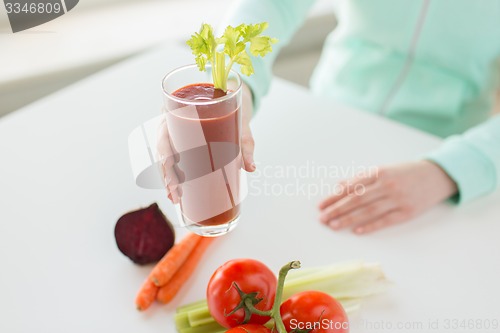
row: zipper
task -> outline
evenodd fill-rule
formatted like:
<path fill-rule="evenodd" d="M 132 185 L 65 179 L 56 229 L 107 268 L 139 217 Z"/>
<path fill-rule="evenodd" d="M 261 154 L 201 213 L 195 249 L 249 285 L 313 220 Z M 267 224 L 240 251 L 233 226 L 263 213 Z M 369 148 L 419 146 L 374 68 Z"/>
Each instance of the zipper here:
<path fill-rule="evenodd" d="M 378 112 L 379 114 L 384 115 L 387 113 L 389 105 L 406 79 L 410 69 L 413 63 L 417 46 L 426 17 L 427 17 L 428 9 L 431 0 L 424 0 L 420 12 L 414 33 L 413 34 L 411 42 L 406 59 L 401 71 L 398 76 L 394 85 L 388 94 L 381 106 Z"/>

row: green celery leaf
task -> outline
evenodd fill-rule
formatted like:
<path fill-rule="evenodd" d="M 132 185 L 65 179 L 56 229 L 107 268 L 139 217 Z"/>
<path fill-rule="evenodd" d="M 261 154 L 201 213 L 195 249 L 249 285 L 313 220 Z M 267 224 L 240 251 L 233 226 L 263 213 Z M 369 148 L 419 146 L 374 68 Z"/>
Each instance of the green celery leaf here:
<path fill-rule="evenodd" d="M 259 35 L 265 30 L 269 27 L 267 22 L 263 22 L 261 23 L 253 24 L 249 24 L 247 25 L 243 24 L 237 27 L 237 29 L 241 31 L 242 32 L 240 32 L 243 38 L 248 41 L 253 38 Z"/>
<path fill-rule="evenodd" d="M 195 59 L 200 71 L 204 71 L 207 62 L 212 60 L 215 48 L 217 44 L 216 43 L 212 27 L 207 24 L 202 24 L 199 32 L 192 35 L 190 39 L 187 41 L 187 45 L 191 48 L 193 55 L 195 55 Z"/>
<path fill-rule="evenodd" d="M 234 62 L 238 63 L 240 66 L 241 73 L 248 76 L 252 75 L 254 73 L 254 69 L 252 64 L 251 59 L 247 52 L 244 50 L 243 52 L 239 53 L 235 59 L 234 58 Z"/>
<path fill-rule="evenodd" d="M 278 41 L 274 38 L 271 38 L 267 36 L 257 36 L 250 39 L 250 51 L 252 55 L 264 57 L 266 54 L 271 52 L 272 50 L 272 44 L 276 43 Z"/>

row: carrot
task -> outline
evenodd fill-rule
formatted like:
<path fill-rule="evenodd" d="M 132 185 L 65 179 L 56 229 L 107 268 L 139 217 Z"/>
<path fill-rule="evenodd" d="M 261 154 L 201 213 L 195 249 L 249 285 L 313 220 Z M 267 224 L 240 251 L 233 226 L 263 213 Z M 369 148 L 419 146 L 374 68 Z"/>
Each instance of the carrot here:
<path fill-rule="evenodd" d="M 165 304 L 169 302 L 173 299 L 195 270 L 202 257 L 206 250 L 209 246 L 215 239 L 213 238 L 204 237 L 198 244 L 185 262 L 184 264 L 170 280 L 168 283 L 160 288 L 157 295 L 157 300 Z"/>
<path fill-rule="evenodd" d="M 146 310 L 156 299 L 159 288 L 153 283 L 149 277 L 148 277 L 141 287 L 139 293 L 137 294 L 135 302 L 138 310 L 141 311 Z"/>
<path fill-rule="evenodd" d="M 174 275 L 184 263 L 198 243 L 203 237 L 193 233 L 190 233 L 183 238 L 180 242 L 172 247 L 154 268 L 150 275 L 150 279 L 156 286 L 160 287 L 166 284 Z"/>

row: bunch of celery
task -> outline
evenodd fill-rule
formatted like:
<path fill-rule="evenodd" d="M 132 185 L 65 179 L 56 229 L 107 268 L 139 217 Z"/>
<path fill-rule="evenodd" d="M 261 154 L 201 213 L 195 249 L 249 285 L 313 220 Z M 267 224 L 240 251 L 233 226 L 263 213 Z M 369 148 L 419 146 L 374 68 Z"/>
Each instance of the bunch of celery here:
<path fill-rule="evenodd" d="M 283 300 L 299 292 L 310 290 L 322 291 L 331 295 L 341 303 L 348 314 L 359 309 L 363 298 L 379 293 L 385 290 L 389 284 L 379 264 L 359 262 L 351 262 L 322 267 L 295 270 L 290 272 L 285 281 Z M 179 333 L 222 333 L 227 330 L 217 323 L 210 314 L 205 300 L 178 307 L 175 317 L 176 326 Z"/>
<path fill-rule="evenodd" d="M 277 39 L 262 35 L 262 32 L 268 28 L 268 22 L 253 24 L 241 24 L 235 27 L 228 26 L 221 37 L 216 38 L 212 27 L 208 24 L 202 24 L 199 32 L 192 35 L 187 42 L 191 49 L 197 64 L 200 71 L 205 71 L 207 63 L 212 65 L 212 76 L 214 87 L 227 92 L 227 82 L 230 70 L 234 63 L 239 64 L 241 73 L 248 76 L 252 75 L 254 71 L 251 58 L 247 51 L 246 45 L 249 44 L 250 55 L 263 57 L 272 51 L 272 44 L 277 43 Z M 226 66 L 226 57 L 229 63 Z"/>

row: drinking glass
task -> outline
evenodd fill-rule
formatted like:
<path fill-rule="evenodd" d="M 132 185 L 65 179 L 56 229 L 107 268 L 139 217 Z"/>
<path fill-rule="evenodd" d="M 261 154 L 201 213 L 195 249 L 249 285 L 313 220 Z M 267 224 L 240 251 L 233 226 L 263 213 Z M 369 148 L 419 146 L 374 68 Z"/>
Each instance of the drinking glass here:
<path fill-rule="evenodd" d="M 241 112 L 242 86 L 240 77 L 236 72 L 230 71 L 227 85 L 228 89 L 226 93 L 214 89 L 211 83 L 211 68 L 207 65 L 207 72 L 201 72 L 195 64 L 175 69 L 164 77 L 162 84 L 164 100 L 164 123 L 166 135 L 161 136 L 161 147 L 162 171 L 167 191 L 176 205 L 182 225 L 195 233 L 205 236 L 218 236 L 227 233 L 237 225 L 240 216 L 242 159 L 240 146 L 241 142 Z"/>

